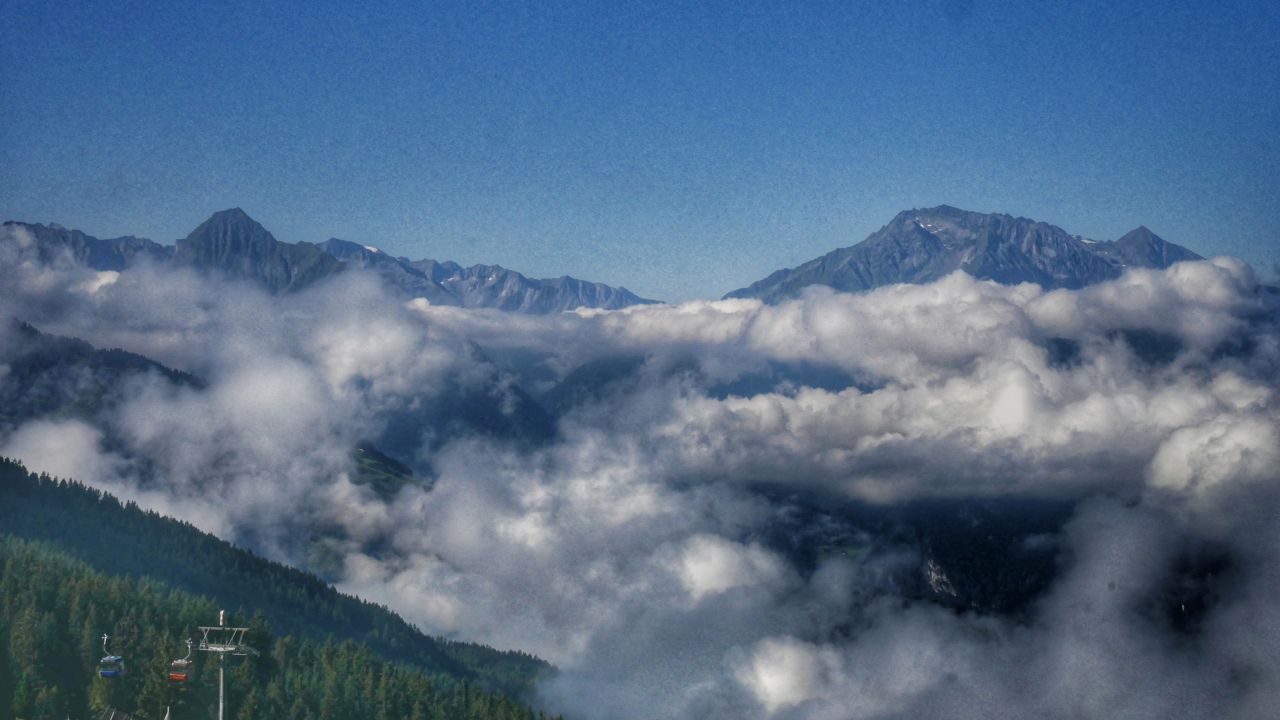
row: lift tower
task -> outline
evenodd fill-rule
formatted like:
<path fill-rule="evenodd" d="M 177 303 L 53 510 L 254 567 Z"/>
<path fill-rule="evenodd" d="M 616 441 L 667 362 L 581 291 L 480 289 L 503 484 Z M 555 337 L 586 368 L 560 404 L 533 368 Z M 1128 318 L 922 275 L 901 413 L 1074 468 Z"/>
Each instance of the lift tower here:
<path fill-rule="evenodd" d="M 200 626 L 201 639 L 196 649 L 200 651 L 217 654 L 219 661 L 219 693 L 218 720 L 224 720 L 225 699 L 224 688 L 224 665 L 226 656 L 259 656 L 258 651 L 244 643 L 248 627 L 225 627 L 225 611 L 219 611 L 219 626 Z"/>

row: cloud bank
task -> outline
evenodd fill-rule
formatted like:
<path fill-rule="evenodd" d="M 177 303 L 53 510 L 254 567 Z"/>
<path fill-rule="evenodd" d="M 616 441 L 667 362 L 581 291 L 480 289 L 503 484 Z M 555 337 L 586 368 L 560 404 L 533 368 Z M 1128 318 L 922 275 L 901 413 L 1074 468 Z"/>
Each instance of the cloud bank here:
<path fill-rule="evenodd" d="M 1280 475 L 1280 331 L 1276 307 L 1244 264 L 1226 258 L 1140 272 L 1075 292 L 1002 286 L 957 274 L 927 286 L 896 286 L 852 296 L 816 288 L 780 306 L 739 299 L 537 317 L 394 302 L 356 271 L 294 296 L 272 299 L 245 285 L 142 267 L 110 276 L 24 258 L 21 238 L 6 238 L 0 309 L 48 331 L 136 352 L 203 378 L 204 387 L 184 387 L 150 374 L 123 401 L 79 417 L 34 417 L 4 428 L 0 452 L 123 495 L 295 564 L 321 566 L 344 589 L 387 604 L 428 631 L 533 652 L 560 666 L 539 700 L 572 718 L 1259 717 L 1280 705 L 1280 525 L 1274 521 Z M 364 440 L 392 452 L 429 480 L 386 496 L 357 481 L 351 450 Z M 1030 502 L 1060 508 L 1048 523 L 1032 523 Z M 17 344 L 6 337 L 0 369 L 14 362 Z M 929 528 L 958 527 L 945 538 Z"/>

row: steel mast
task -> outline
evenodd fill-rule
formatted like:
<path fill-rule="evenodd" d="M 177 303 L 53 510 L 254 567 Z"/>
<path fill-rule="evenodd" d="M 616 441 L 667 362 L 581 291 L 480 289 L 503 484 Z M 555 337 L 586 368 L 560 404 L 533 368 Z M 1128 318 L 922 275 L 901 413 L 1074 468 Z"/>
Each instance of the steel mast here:
<path fill-rule="evenodd" d="M 224 720 L 225 700 L 224 671 L 225 659 L 226 655 L 239 656 L 259 656 L 258 651 L 244 643 L 244 638 L 249 628 L 225 626 L 225 611 L 219 610 L 219 626 L 199 626 L 202 637 L 197 649 L 203 652 L 216 653 L 219 659 L 219 695 L 218 720 Z"/>

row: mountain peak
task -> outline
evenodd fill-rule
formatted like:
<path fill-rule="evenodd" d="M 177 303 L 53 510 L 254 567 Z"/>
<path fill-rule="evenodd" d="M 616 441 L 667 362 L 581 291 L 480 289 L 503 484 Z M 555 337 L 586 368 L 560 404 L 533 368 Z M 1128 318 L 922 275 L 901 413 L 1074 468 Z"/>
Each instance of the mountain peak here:
<path fill-rule="evenodd" d="M 217 211 L 212 214 L 210 219 L 220 219 L 224 218 L 240 220 L 252 220 L 242 208 L 238 207 L 234 207 L 225 210 Z"/>
<path fill-rule="evenodd" d="M 1140 226 L 1130 231 L 1115 242 L 1121 243 L 1142 242 L 1158 241 L 1163 242 L 1161 238 L 1144 225 Z"/>
<path fill-rule="evenodd" d="M 251 280 L 273 293 L 287 292 L 299 289 L 338 271 L 341 264 L 312 243 L 291 244 L 277 241 L 271 233 L 241 209 L 237 207 L 215 213 L 176 244 L 174 260 L 179 264 L 217 272 L 225 276 Z"/>
<path fill-rule="evenodd" d="M 1166 267 L 1177 262 L 1204 259 L 1199 255 L 1181 246 L 1165 241 L 1144 225 L 1128 232 L 1115 242 L 1099 243 L 1099 250 L 1113 257 L 1125 266 L 1146 267 Z"/>
<path fill-rule="evenodd" d="M 939 215 L 971 215 L 980 214 L 972 211 L 968 211 L 946 204 L 942 204 L 937 206 L 910 211 L 924 214 Z"/>
<path fill-rule="evenodd" d="M 861 291 L 893 283 L 929 283 L 959 269 L 977 278 L 1008 284 L 1032 282 L 1047 288 L 1074 288 L 1117 277 L 1130 267 L 1163 268 L 1179 261 L 1201 259 L 1196 253 L 1163 240 L 1143 225 L 1117 241 L 1094 243 L 1050 224 L 1000 213 L 973 212 L 945 205 L 899 212 L 892 221 L 856 245 L 841 248 L 796 267 L 774 273 L 748 287 L 730 293 L 725 297 L 757 297 L 773 303 L 797 295 L 806 285 L 826 285 L 842 291 Z"/>
<path fill-rule="evenodd" d="M 215 233 L 225 233 L 229 231 L 242 235 L 264 235 L 274 241 L 274 239 L 264 227 L 239 207 L 219 211 L 214 213 L 187 236 L 190 239 Z"/>

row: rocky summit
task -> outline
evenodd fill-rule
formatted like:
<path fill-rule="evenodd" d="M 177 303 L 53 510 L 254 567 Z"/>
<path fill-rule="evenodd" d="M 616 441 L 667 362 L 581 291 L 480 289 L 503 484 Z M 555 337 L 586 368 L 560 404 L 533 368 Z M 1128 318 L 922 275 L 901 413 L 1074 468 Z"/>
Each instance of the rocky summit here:
<path fill-rule="evenodd" d="M 928 283 L 960 269 L 977 278 L 1008 284 L 1031 282 L 1047 288 L 1077 288 L 1118 277 L 1129 267 L 1163 268 L 1179 261 L 1201 259 L 1195 252 L 1163 240 L 1143 226 L 1114 241 L 1092 241 L 1047 223 L 1003 214 L 971 212 L 944 205 L 937 207 L 904 211 L 857 245 L 836 250 L 794 268 L 780 270 L 751 285 L 727 294 L 731 298 L 759 298 L 772 303 L 792 297 L 809 285 L 825 285 L 841 291 L 855 292 L 898 283 Z"/>

